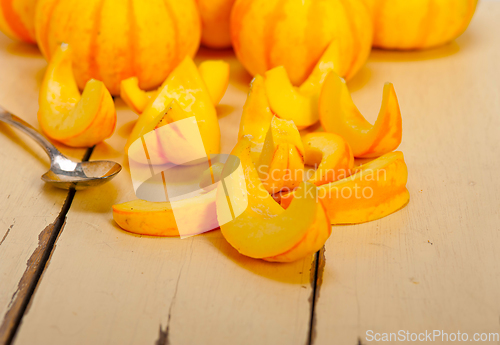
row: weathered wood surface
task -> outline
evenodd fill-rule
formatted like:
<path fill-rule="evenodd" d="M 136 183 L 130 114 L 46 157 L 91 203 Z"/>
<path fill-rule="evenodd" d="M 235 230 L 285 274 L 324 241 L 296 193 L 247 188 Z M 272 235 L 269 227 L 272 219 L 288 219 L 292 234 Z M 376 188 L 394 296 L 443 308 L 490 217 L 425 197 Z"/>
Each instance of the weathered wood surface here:
<path fill-rule="evenodd" d="M 112 204 L 135 199 L 129 174 L 124 171 L 114 180 L 101 188 L 78 192 L 69 211 L 66 224 L 28 312 L 23 320 L 15 344 L 156 344 L 221 344 L 235 342 L 239 344 L 276 344 L 284 341 L 288 344 L 304 344 L 308 336 L 311 292 L 310 273 L 313 257 L 288 265 L 270 264 L 243 257 L 228 245 L 218 231 L 187 239 L 141 237 L 121 231 L 112 220 L 111 209 Z M 222 131 L 229 134 L 223 140 L 224 151 L 228 153 L 235 144 L 242 106 L 246 98 L 250 78 L 230 54 L 204 52 L 199 59 L 214 58 L 221 54 L 232 63 L 232 82 L 228 92 L 218 108 Z M 118 123 L 115 135 L 95 149 L 91 159 L 105 158 L 118 161 L 125 166 L 123 150 L 127 136 L 137 116 L 118 100 Z"/>
<path fill-rule="evenodd" d="M 410 204 L 399 212 L 379 221 L 355 226 L 334 227 L 332 236 L 326 244 L 326 262 L 316 308 L 316 345 L 343 344 L 357 344 L 358 338 L 367 345 L 366 332 L 387 333 L 402 330 L 416 333 L 437 330 L 449 333 L 466 332 L 471 338 L 474 333 L 500 332 L 500 251 L 500 73 L 500 21 L 500 4 L 482 0 L 477 14 L 467 32 L 454 43 L 432 52 L 408 53 L 374 52 L 362 74 L 366 75 L 366 85 L 355 94 L 355 99 L 365 113 L 376 115 L 384 81 L 393 81 L 399 98 L 404 118 L 403 150 L 409 169 Z"/>
<path fill-rule="evenodd" d="M 312 339 L 314 344 L 366 344 L 366 330 L 382 333 L 406 330 L 413 332 L 441 329 L 447 332 L 499 332 L 499 282 L 498 255 L 500 212 L 498 172 L 500 168 L 500 71 L 499 23 L 500 5 L 483 0 L 471 27 L 456 43 L 429 52 L 411 53 L 374 52 L 368 64 L 350 85 L 359 108 L 373 121 L 380 106 L 383 82 L 391 80 L 395 85 L 404 115 L 404 141 L 402 146 L 410 171 L 409 188 L 413 198 L 407 208 L 382 220 L 361 225 L 335 227 L 317 270 L 319 277 Z M 309 342 L 309 330 L 315 265 L 312 257 L 293 264 L 270 264 L 242 257 L 229 246 L 217 231 L 185 240 L 136 236 L 122 231 L 113 222 L 110 210 L 111 204 L 134 199 L 129 175 L 124 171 L 111 183 L 97 189 L 77 193 L 68 214 L 68 219 L 13 344 L 305 344 Z M 13 173 L 2 167 L 2 187 L 19 195 L 16 203 L 1 199 L 0 210 L 6 233 L 16 212 L 23 221 L 21 238 L 12 237 L 18 220 L 0 247 L 0 315 L 4 313 L 38 241 L 38 234 L 57 217 L 67 194 L 43 186 L 38 177 L 49 165 L 33 156 L 44 154 L 34 145 L 21 147 L 10 137 L 0 136 L 2 148 L 9 147 L 8 162 L 32 160 L 32 165 L 23 165 L 23 173 Z M 200 59 L 221 56 L 232 61 L 232 81 L 229 91 L 218 109 L 226 152 L 235 144 L 239 118 L 250 80 L 239 64 L 225 54 L 202 52 Z M 135 116 L 118 100 L 119 123 L 114 137 L 96 148 L 91 159 L 107 158 L 125 164 L 122 149 Z M 35 124 L 37 84 L 31 80 L 31 89 L 12 91 L 12 77 L 0 104 L 25 91 L 26 98 L 9 109 Z M 39 82 L 45 62 L 30 51 L 30 63 L 10 72 L 25 76 L 21 68 L 30 68 Z M 14 182 L 3 182 L 5 174 Z"/>
<path fill-rule="evenodd" d="M 31 138 L 0 121 L 0 296 L 0 343 L 8 337 L 25 302 L 29 295 L 41 267 L 43 255 L 47 253 L 49 238 L 63 224 L 56 221 L 69 192 L 55 189 L 45 185 L 39 177 L 50 168 L 50 163 L 44 151 Z M 2 69 L 0 76 L 0 105 L 22 118 L 34 126 L 38 127 L 36 116 L 38 108 L 38 90 L 46 63 L 36 48 L 14 42 L 1 34 L 0 39 L 0 65 Z M 81 159 L 86 150 L 62 149 L 66 154 Z"/>

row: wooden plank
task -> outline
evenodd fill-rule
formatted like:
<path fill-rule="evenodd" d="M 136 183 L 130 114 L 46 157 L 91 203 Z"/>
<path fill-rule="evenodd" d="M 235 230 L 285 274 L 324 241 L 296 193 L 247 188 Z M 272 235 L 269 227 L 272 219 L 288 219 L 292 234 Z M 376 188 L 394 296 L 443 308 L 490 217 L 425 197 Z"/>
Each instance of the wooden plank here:
<path fill-rule="evenodd" d="M 416 333 L 437 330 L 449 333 L 466 332 L 471 340 L 474 333 L 499 332 L 500 295 L 499 247 L 500 243 L 500 182 L 499 178 L 500 162 L 500 68 L 500 48 L 499 31 L 500 3 L 481 1 L 477 14 L 469 30 L 454 43 L 434 51 L 410 53 L 373 52 L 370 61 L 352 87 L 367 84 L 353 96 L 365 113 L 376 115 L 384 81 L 392 81 L 400 98 L 404 124 L 403 150 L 409 169 L 410 205 L 403 210 L 382 220 L 361 225 L 334 227 L 332 236 L 326 246 L 326 262 L 316 308 L 315 323 L 315 345 L 344 344 L 349 345 L 369 343 L 365 333 L 370 330 L 376 333 L 396 333 L 400 330 Z M 441 343 L 441 337 L 434 343 Z"/>
<path fill-rule="evenodd" d="M 129 175 L 124 171 L 115 180 L 101 188 L 77 193 L 68 217 L 66 226 L 57 243 L 57 248 L 38 288 L 30 308 L 24 319 L 15 341 L 15 345 L 36 343 L 65 344 L 271 344 L 282 343 L 304 345 L 308 336 L 311 291 L 310 274 L 313 257 L 291 264 L 271 264 L 243 257 L 230 247 L 218 231 L 187 239 L 141 237 L 124 232 L 115 225 L 110 212 L 112 204 L 135 199 Z M 236 142 L 239 120 L 248 89 L 249 77 L 229 52 L 202 52 L 200 58 L 224 58 L 231 62 L 232 78 L 229 90 L 218 109 L 222 131 L 226 134 L 223 141 L 223 152 L 229 152 Z M 136 116 L 118 102 L 119 121 L 115 135 L 106 144 L 98 145 L 91 159 L 107 158 L 124 163 L 123 148 Z"/>
<path fill-rule="evenodd" d="M 401 54 L 375 52 L 368 66 L 350 86 L 361 90 L 354 95 L 362 109 L 375 115 L 380 102 L 381 85 L 386 79 L 395 82 L 405 115 L 404 151 L 410 168 L 410 187 L 413 199 L 408 208 L 381 221 L 353 227 L 336 227 L 325 253 L 326 261 L 318 298 L 315 342 L 320 344 L 365 342 L 363 333 L 368 329 L 383 332 L 440 328 L 452 332 L 454 326 L 476 332 L 489 331 L 497 325 L 498 298 L 493 294 L 498 286 L 498 270 L 495 266 L 498 216 L 498 202 L 495 194 L 494 169 L 498 167 L 498 125 L 498 89 L 493 61 L 498 61 L 498 50 L 491 27 L 498 10 L 485 3 L 469 32 L 454 45 L 433 52 Z M 237 343 L 305 343 L 307 338 L 310 288 L 309 272 L 311 260 L 289 265 L 274 265 L 242 258 L 233 251 L 216 232 L 186 240 L 139 237 L 124 233 L 115 227 L 110 219 L 109 208 L 112 203 L 132 199 L 133 194 L 126 174 L 100 190 L 88 191 L 78 195 L 61 238 L 15 344 L 117 343 L 202 344 Z M 117 135 L 108 143 L 98 147 L 95 157 L 123 159 L 120 151 L 134 115 L 121 109 Z M 235 103 L 222 109 L 221 126 L 227 134 L 238 120 L 232 113 L 241 112 L 241 102 L 232 99 L 244 99 L 245 86 L 234 80 L 230 94 L 224 103 Z M 247 78 L 240 71 L 233 74 Z M 224 143 L 229 148 L 235 141 Z"/>
<path fill-rule="evenodd" d="M 26 303 L 36 282 L 43 256 L 47 254 L 49 239 L 62 224 L 57 218 L 68 195 L 67 191 L 58 190 L 45 185 L 39 177 L 51 167 L 45 152 L 31 138 L 1 122 L 0 124 L 0 216 L 0 344 L 7 340 L 14 329 Z M 14 42 L 0 33 L 0 63 L 2 70 L 0 77 L 0 105 L 37 127 L 36 115 L 37 111 L 38 88 L 46 62 L 35 47 Z M 85 151 L 63 149 L 69 156 L 81 158 Z"/>

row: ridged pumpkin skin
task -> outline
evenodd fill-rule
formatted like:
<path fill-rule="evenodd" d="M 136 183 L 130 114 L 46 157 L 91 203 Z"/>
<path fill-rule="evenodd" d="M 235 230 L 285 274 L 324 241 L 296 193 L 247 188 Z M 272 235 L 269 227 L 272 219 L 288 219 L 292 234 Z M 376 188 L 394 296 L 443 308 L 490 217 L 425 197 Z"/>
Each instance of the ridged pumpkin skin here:
<path fill-rule="evenodd" d="M 409 50 L 425 49 L 439 46 L 449 42 L 461 35 L 467 28 L 474 14 L 478 0 L 364 0 L 371 11 L 374 24 L 374 39 L 373 46 L 384 49 Z"/>
<path fill-rule="evenodd" d="M 35 32 L 35 26 L 34 21 L 36 4 L 38 0 L 0 0 L 0 30 L 12 39 L 23 41 L 29 43 L 36 43 Z"/>
<path fill-rule="evenodd" d="M 237 56 L 244 66 L 252 75 L 263 74 L 269 69 L 283 65 L 286 69 L 292 83 L 297 86 L 304 82 L 330 43 L 334 40 L 338 41 L 341 59 L 340 74 L 348 79 L 352 77 L 364 64 L 370 52 L 372 40 L 372 24 L 369 11 L 361 0 L 238 0 L 234 5 L 231 17 L 231 31 L 233 46 Z"/>
<path fill-rule="evenodd" d="M 198 4 L 200 14 L 202 23 L 202 33 L 201 42 L 203 46 L 219 49 L 231 47 L 230 22 L 230 18 L 232 7 L 235 1 L 236 0 L 196 0 Z"/>
<path fill-rule="evenodd" d="M 79 88 L 83 88 L 86 82 L 92 78 L 103 81 L 112 95 L 120 95 L 120 81 L 134 76 L 138 77 L 140 88 L 146 90 L 158 87 L 175 67 L 188 55 L 192 57 L 198 49 L 201 35 L 201 24 L 198 11 L 194 0 L 80 0 L 39 0 L 35 18 L 37 42 L 44 56 L 49 60 L 61 42 L 71 44 L 74 58 L 74 72 Z"/>

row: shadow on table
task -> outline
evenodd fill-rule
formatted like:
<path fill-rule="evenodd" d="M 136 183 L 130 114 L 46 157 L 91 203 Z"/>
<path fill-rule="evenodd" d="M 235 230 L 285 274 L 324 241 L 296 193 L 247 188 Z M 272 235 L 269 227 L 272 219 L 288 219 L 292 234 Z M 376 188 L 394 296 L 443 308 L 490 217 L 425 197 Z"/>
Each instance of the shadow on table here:
<path fill-rule="evenodd" d="M 216 106 L 217 115 L 218 119 L 221 119 L 226 117 L 227 116 L 231 115 L 235 108 L 233 106 L 225 104 L 220 104 Z"/>
<path fill-rule="evenodd" d="M 370 80 L 372 76 L 372 72 L 370 68 L 366 65 L 364 65 L 354 77 L 347 82 L 348 87 L 350 91 L 350 92 L 354 92 L 363 88 Z"/>
<path fill-rule="evenodd" d="M 439 47 L 425 50 L 402 51 L 393 50 L 373 49 L 368 60 L 371 62 L 405 62 L 420 61 L 431 60 L 448 57 L 457 53 L 464 47 L 460 45 L 455 41 Z"/>
<path fill-rule="evenodd" d="M 240 254 L 223 237 L 219 229 L 195 236 L 195 237 L 187 239 L 181 239 L 178 237 L 163 237 L 135 234 L 122 229 L 118 225 L 111 217 L 108 222 L 114 229 L 123 234 L 139 238 L 143 238 L 162 239 L 172 241 L 185 241 L 192 240 L 203 241 L 212 245 L 216 251 L 220 252 L 228 259 L 237 265 L 257 275 L 276 281 L 289 284 L 301 285 L 305 288 L 310 287 L 311 277 L 311 268 L 314 262 L 312 255 L 310 257 L 290 263 L 273 263 L 250 258 Z M 103 205 L 102 212 L 109 212 L 108 205 Z M 95 207 L 93 206 L 93 213 Z"/>
<path fill-rule="evenodd" d="M 211 244 L 217 249 L 226 257 L 239 266 L 248 270 L 258 275 L 266 278 L 284 283 L 301 285 L 310 284 L 310 269 L 313 262 L 311 255 L 309 263 L 307 258 L 290 263 L 273 263 L 247 257 L 241 254 L 226 241 L 219 230 L 215 230 L 198 236 Z M 304 280 L 304 275 L 308 276 Z"/>
<path fill-rule="evenodd" d="M 9 53 L 17 56 L 28 57 L 41 57 L 42 55 L 40 51 L 36 45 L 35 44 L 31 44 L 15 41 L 7 45 L 6 49 Z"/>
<path fill-rule="evenodd" d="M 116 201 L 120 193 L 115 183 L 106 183 L 98 187 L 78 191 L 76 196 L 79 202 L 72 202 L 71 211 L 85 212 L 91 214 L 99 213 L 102 214 L 111 214 L 112 206 L 117 203 Z"/>

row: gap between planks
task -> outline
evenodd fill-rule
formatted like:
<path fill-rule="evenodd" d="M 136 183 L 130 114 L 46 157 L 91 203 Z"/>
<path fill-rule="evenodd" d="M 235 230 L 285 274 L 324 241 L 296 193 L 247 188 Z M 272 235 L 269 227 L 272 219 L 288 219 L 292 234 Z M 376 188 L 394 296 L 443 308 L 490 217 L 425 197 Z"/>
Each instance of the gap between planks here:
<path fill-rule="evenodd" d="M 33 253 L 27 263 L 27 268 L 18 285 L 18 288 L 13 295 L 9 310 L 6 313 L 0 327 L 0 345 L 12 345 L 13 341 L 21 323 L 23 317 L 35 293 L 37 286 L 41 279 L 56 245 L 57 240 L 63 229 L 65 224 L 66 216 L 69 211 L 76 192 L 75 190 L 70 190 L 59 214 L 54 221 L 45 228 L 39 235 L 39 244 L 37 248 Z M 319 297 L 325 263 L 325 246 L 320 251 L 316 252 L 311 267 L 311 281 L 312 291 L 309 299 L 311 306 L 307 341 L 306 345 L 313 345 L 316 333 L 315 327 L 316 323 L 315 312 L 316 303 Z M 168 328 L 163 332 L 160 324 L 160 336 L 156 344 L 169 345 L 168 332 Z M 82 161 L 88 161 L 93 153 L 94 146 L 86 151 Z"/>
<path fill-rule="evenodd" d="M 59 214 L 54 221 L 45 228 L 38 236 L 39 240 L 38 246 L 28 260 L 26 269 L 18 284 L 18 288 L 14 293 L 7 311 L 0 326 L 0 345 L 11 345 L 19 328 L 23 317 L 35 293 L 38 284 L 46 268 L 56 244 L 58 238 L 65 224 L 67 214 L 70 208 L 76 192 L 73 188 L 68 193 L 64 203 Z M 93 151 L 94 147 L 87 149 L 81 161 L 88 161 Z"/>
<path fill-rule="evenodd" d="M 321 250 L 315 253 L 315 256 L 311 268 L 311 282 L 312 290 L 310 298 L 311 309 L 310 310 L 310 317 L 308 333 L 307 341 L 306 345 L 313 345 L 315 340 L 316 334 L 316 312 L 315 307 L 320 294 L 320 289 L 321 287 L 323 274 L 326 261 L 325 252 L 325 245 Z"/>

